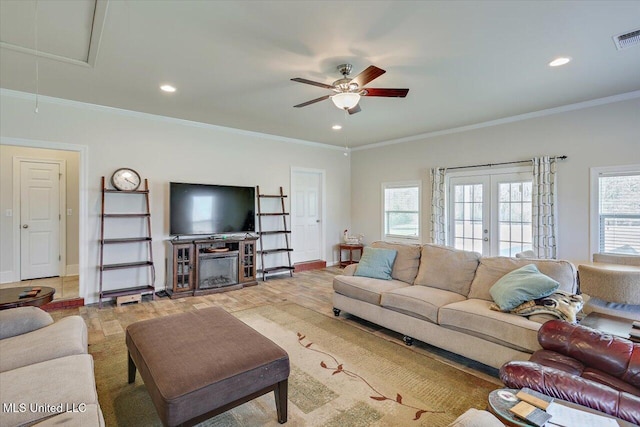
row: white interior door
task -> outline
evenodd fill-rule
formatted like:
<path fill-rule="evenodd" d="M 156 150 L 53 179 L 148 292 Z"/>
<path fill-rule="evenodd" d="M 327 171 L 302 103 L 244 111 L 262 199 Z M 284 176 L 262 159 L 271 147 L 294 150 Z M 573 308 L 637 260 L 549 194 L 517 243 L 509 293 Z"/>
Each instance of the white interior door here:
<path fill-rule="evenodd" d="M 292 259 L 294 263 L 322 259 L 322 237 L 323 233 L 322 214 L 322 186 L 323 180 L 321 171 L 313 171 L 293 170 L 292 175 L 292 201 L 291 210 L 293 253 Z"/>
<path fill-rule="evenodd" d="M 20 280 L 47 277 L 60 276 L 60 164 L 54 163 L 28 162 L 24 161 L 20 163 Z"/>

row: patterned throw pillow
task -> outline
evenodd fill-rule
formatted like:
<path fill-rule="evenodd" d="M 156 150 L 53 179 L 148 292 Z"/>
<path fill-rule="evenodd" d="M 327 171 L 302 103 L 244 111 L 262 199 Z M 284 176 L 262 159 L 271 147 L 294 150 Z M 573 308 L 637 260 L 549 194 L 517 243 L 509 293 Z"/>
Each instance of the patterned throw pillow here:
<path fill-rule="evenodd" d="M 573 323 L 577 322 L 576 316 L 583 307 L 584 303 L 583 299 L 581 295 L 576 295 L 563 291 L 557 291 L 546 297 L 525 302 L 510 311 L 510 313 L 526 317 L 539 314 L 550 314 L 562 320 Z M 498 305 L 492 303 L 491 309 L 497 311 L 501 311 Z"/>

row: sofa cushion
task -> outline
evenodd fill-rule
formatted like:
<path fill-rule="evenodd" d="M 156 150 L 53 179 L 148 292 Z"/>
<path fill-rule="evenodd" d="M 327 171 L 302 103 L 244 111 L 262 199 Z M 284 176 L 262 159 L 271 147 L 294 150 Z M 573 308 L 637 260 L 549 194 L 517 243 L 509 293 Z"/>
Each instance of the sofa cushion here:
<path fill-rule="evenodd" d="M 391 274 L 393 265 L 398 251 L 387 249 L 366 247 L 364 250 L 354 275 L 385 280 L 391 280 L 392 278 Z"/>
<path fill-rule="evenodd" d="M 380 241 L 376 241 L 371 244 L 371 247 L 396 250 L 397 254 L 391 274 L 393 279 L 400 280 L 412 285 L 418 272 L 420 262 L 421 248 L 419 245 L 411 244 L 404 244 L 392 243 Z"/>
<path fill-rule="evenodd" d="M 0 339 L 4 339 L 36 330 L 49 325 L 53 323 L 53 319 L 48 313 L 41 309 L 36 307 L 19 307 L 0 311 Z"/>
<path fill-rule="evenodd" d="M 68 316 L 46 327 L 24 334 L 0 340 L 0 372 L 2 372 L 45 361 L 66 356 L 87 353 L 87 328 L 81 316 Z"/>
<path fill-rule="evenodd" d="M 418 273 L 414 283 L 416 285 L 423 285 L 454 292 L 464 296 L 468 295 L 470 286 L 478 266 L 478 262 L 480 258 L 480 254 L 473 252 L 459 250 L 444 246 L 427 244 L 422 247 L 421 261 Z"/>
<path fill-rule="evenodd" d="M 560 290 L 575 294 L 577 290 L 576 274 L 576 270 L 574 265 L 567 261 L 555 260 L 542 260 L 520 259 L 505 257 L 482 257 L 471 285 L 468 295 L 469 298 L 480 299 L 493 301 L 489 290 L 501 277 L 512 271 L 529 264 L 534 264 L 542 274 L 550 277 L 558 282 Z"/>
<path fill-rule="evenodd" d="M 335 276 L 333 282 L 333 287 L 334 291 L 345 296 L 373 304 L 380 305 L 381 293 L 395 289 L 410 286 L 406 283 L 398 280 L 384 280 L 353 276 Z"/>
<path fill-rule="evenodd" d="M 551 294 L 559 287 L 559 283 L 553 279 L 541 273 L 534 264 L 529 264 L 506 274 L 495 282 L 490 289 L 490 295 L 503 312 L 512 310 L 525 302 L 545 297 Z"/>
<path fill-rule="evenodd" d="M 573 375 L 581 376 L 585 368 L 584 364 L 576 359 L 554 351 L 546 350 L 542 349 L 542 350 L 535 351 L 528 361 L 534 362 L 557 369 L 564 371 Z"/>
<path fill-rule="evenodd" d="M 438 310 L 441 306 L 455 302 L 465 300 L 465 297 L 456 293 L 435 288 L 423 286 L 409 286 L 382 293 L 380 306 L 394 310 L 416 317 L 428 320 L 434 323 L 438 323 Z"/>
<path fill-rule="evenodd" d="M 490 310 L 491 302 L 478 299 L 469 299 L 464 301 L 452 303 L 440 308 L 437 322 L 442 326 L 460 331 L 514 349 L 531 353 L 541 348 L 537 339 L 537 332 L 541 325 L 522 317 L 507 313 Z"/>
<path fill-rule="evenodd" d="M 608 386 L 620 391 L 626 392 L 640 397 L 640 388 L 635 387 L 631 384 L 597 369 L 586 367 L 581 376 L 586 379 L 600 383 Z"/>
<path fill-rule="evenodd" d="M 28 410 L 24 411 L 6 412 L 2 414 L 2 425 L 12 426 L 32 423 L 37 420 L 54 415 L 55 412 L 47 411 L 46 405 L 57 407 L 62 404 L 64 409 L 82 404 L 98 404 L 94 375 L 93 360 L 91 356 L 87 354 L 64 357 L 39 363 L 0 373 L 0 399 L 3 404 L 26 404 Z M 29 410 L 29 404 L 39 404 L 38 409 L 45 409 L 33 411 Z"/>

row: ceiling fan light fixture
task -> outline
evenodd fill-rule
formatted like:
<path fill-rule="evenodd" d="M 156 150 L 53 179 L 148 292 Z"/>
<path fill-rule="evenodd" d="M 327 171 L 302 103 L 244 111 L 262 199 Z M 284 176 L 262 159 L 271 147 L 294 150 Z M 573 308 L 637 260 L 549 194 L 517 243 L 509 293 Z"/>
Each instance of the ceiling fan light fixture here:
<path fill-rule="evenodd" d="M 360 95 L 357 93 L 345 92 L 341 92 L 343 93 L 338 93 L 332 96 L 331 98 L 335 106 L 339 108 L 339 109 L 348 110 L 356 106 L 360 99 Z"/>

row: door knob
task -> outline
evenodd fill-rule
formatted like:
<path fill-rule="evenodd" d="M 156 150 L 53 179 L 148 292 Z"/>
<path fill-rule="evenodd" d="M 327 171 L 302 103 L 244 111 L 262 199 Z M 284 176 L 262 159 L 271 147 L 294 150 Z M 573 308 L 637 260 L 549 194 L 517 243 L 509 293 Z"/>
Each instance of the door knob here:
<path fill-rule="evenodd" d="M 29 227 L 28 224 L 24 224 L 22 227 L 22 228 L 27 229 Z"/>
<path fill-rule="evenodd" d="M 487 237 L 486 237 L 483 239 L 485 242 L 490 240 L 489 239 L 488 237 Z"/>
<path fill-rule="evenodd" d="M 316 223 L 320 223 L 320 222 L 319 218 L 317 221 L 316 219 Z"/>

